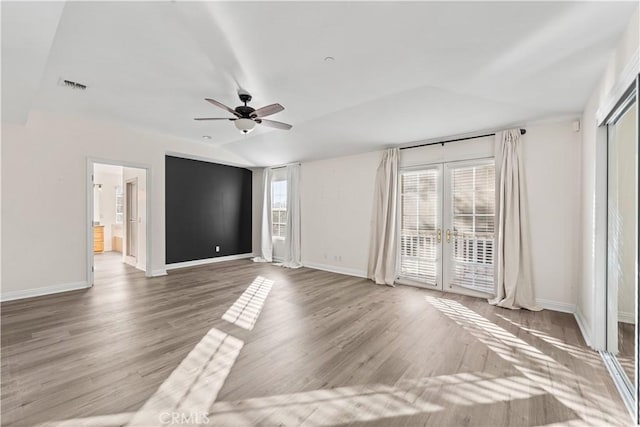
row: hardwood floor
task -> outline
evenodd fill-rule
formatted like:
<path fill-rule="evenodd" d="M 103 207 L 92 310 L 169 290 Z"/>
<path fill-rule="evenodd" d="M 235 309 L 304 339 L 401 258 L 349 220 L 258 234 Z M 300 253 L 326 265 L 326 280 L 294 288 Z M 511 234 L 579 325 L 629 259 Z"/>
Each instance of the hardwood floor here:
<path fill-rule="evenodd" d="M 618 345 L 619 353 L 617 354 L 617 358 L 631 383 L 633 383 L 635 376 L 635 365 L 634 360 L 636 348 L 635 341 L 636 332 L 634 324 L 618 322 Z"/>
<path fill-rule="evenodd" d="M 97 259 L 96 284 L 92 289 L 5 303 L 1 307 L 2 426 L 30 426 L 42 423 L 52 426 L 170 425 L 168 417 L 178 410 L 192 417 L 176 421 L 175 425 L 431 425 L 435 426 L 566 425 L 624 425 L 632 423 L 598 355 L 586 348 L 572 315 L 546 311 L 538 313 L 505 310 L 488 305 L 484 300 L 408 287 L 379 287 L 366 280 L 304 268 L 293 270 L 239 260 L 173 271 L 168 276 L 150 279 L 106 253 Z"/>

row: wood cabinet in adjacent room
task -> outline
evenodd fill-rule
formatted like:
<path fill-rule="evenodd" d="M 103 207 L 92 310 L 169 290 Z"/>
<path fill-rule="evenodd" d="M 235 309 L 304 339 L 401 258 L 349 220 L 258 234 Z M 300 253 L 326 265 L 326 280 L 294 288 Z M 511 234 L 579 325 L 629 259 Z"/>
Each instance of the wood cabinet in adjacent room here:
<path fill-rule="evenodd" d="M 104 226 L 102 225 L 97 225 L 93 227 L 94 231 L 93 233 L 94 235 L 94 253 L 100 253 L 104 252 Z"/>

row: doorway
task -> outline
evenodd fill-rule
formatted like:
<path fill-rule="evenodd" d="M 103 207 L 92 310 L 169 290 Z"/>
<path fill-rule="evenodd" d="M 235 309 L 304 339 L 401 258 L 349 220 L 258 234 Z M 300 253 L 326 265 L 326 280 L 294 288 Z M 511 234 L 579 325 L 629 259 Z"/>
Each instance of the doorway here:
<path fill-rule="evenodd" d="M 400 197 L 399 282 L 420 287 L 483 297 L 494 294 L 495 200 L 495 168 L 493 159 L 475 160 L 435 164 L 402 170 L 400 174 Z"/>
<path fill-rule="evenodd" d="M 149 238 L 150 234 L 150 202 L 148 188 L 148 168 L 123 163 L 89 159 L 87 168 L 88 174 L 87 211 L 88 221 L 87 244 L 87 262 L 88 282 L 93 285 L 96 279 L 101 280 L 115 274 L 121 274 L 124 269 L 130 269 L 133 274 L 136 270 L 145 272 L 146 277 L 151 275 Z"/>

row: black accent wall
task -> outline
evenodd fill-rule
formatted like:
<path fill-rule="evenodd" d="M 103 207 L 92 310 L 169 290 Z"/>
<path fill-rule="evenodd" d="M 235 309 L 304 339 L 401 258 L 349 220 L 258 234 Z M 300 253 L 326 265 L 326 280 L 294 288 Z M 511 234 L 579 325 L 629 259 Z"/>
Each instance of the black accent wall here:
<path fill-rule="evenodd" d="M 252 253 L 252 172 L 248 169 L 170 156 L 166 156 L 165 163 L 166 195 L 166 264 L 232 255 Z M 220 246 L 220 253 L 215 251 L 215 246 Z"/>

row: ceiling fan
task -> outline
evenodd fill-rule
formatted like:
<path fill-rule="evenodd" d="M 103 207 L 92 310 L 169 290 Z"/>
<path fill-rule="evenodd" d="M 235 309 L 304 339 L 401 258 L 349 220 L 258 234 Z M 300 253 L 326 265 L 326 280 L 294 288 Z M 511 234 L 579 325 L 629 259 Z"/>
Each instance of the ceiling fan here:
<path fill-rule="evenodd" d="M 241 133 L 246 134 L 250 132 L 254 129 L 256 123 L 279 129 L 288 130 L 292 128 L 292 125 L 276 121 L 264 119 L 264 117 L 272 115 L 284 110 L 284 107 L 277 103 L 273 104 L 257 109 L 248 106 L 247 103 L 251 101 L 252 97 L 247 91 L 239 88 L 238 95 L 240 99 L 244 104 L 233 109 L 215 100 L 209 98 L 205 98 L 206 101 L 233 114 L 236 117 L 228 118 L 195 118 L 194 120 L 200 121 L 213 120 L 227 120 L 234 121 L 235 126 Z"/>

